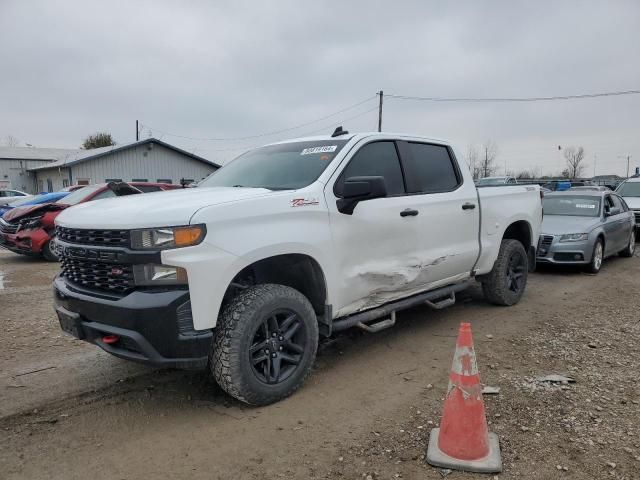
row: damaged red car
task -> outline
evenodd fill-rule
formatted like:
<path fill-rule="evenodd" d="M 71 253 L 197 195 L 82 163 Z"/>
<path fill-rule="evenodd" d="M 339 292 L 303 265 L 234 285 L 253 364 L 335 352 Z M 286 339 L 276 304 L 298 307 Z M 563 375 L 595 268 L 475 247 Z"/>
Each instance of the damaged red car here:
<path fill-rule="evenodd" d="M 0 220 L 0 246 L 19 254 L 34 256 L 40 256 L 49 261 L 57 261 L 58 257 L 54 247 L 55 229 L 55 219 L 61 211 L 80 203 L 128 194 L 154 192 L 181 188 L 180 185 L 167 184 L 161 183 L 135 182 L 121 183 L 98 184 L 90 185 L 76 190 L 56 202 L 14 208 L 4 214 Z"/>

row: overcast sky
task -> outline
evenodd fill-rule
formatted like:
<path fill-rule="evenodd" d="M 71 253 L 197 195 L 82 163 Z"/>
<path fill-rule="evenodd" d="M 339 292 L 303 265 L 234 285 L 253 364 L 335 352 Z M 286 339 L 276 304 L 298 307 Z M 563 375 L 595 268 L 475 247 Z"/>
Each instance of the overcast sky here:
<path fill-rule="evenodd" d="M 438 97 L 514 97 L 547 96 L 640 89 L 640 1 L 489 2 L 363 1 L 180 2 L 172 1 L 40 1 L 0 0 L 0 143 L 7 134 L 39 147 L 78 147 L 87 133 L 109 131 L 120 144 L 135 140 L 135 119 L 143 123 L 143 137 L 151 135 L 222 163 L 248 147 L 314 132 L 331 132 L 339 123 L 352 132 L 377 128 L 376 92 L 382 88 L 386 94 Z M 489 138 L 498 143 L 500 171 L 539 167 L 543 173 L 559 173 L 565 164 L 558 146 L 584 145 L 590 175 L 596 158 L 596 174 L 626 174 L 626 155 L 632 155 L 631 166 L 640 165 L 640 95 L 532 103 L 435 103 L 385 98 L 383 129 L 450 139 L 464 150 Z M 280 134 L 239 141 L 185 140 L 162 132 L 197 138 L 244 137 L 309 123 L 369 98 L 367 102 L 328 119 Z"/>

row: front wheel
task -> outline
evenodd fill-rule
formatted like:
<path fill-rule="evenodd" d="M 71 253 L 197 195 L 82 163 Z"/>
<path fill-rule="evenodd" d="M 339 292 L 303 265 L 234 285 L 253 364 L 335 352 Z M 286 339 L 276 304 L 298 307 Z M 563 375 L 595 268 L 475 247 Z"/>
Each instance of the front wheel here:
<path fill-rule="evenodd" d="M 318 343 L 318 325 L 314 310 L 307 298 L 298 291 L 287 286 L 272 284 L 263 284 L 248 288 L 232 300 L 220 316 L 215 330 L 210 357 L 211 372 L 222 389 L 235 398 L 252 405 L 266 405 L 287 397 L 300 387 L 309 374 L 316 355 Z"/>
<path fill-rule="evenodd" d="M 636 234 L 635 229 L 636 228 L 632 229 L 629 241 L 625 249 L 619 252 L 619 255 L 623 257 L 632 257 L 634 254 L 635 250 L 636 238 Z"/>
<path fill-rule="evenodd" d="M 59 257 L 55 245 L 55 237 L 51 237 L 43 246 L 42 255 L 44 259 L 50 262 L 59 262 Z"/>
<path fill-rule="evenodd" d="M 492 270 L 482 281 L 482 287 L 485 299 L 489 302 L 497 305 L 508 306 L 514 305 L 519 301 L 523 294 L 526 286 L 528 275 L 528 258 L 525 250 L 523 246 L 519 241 L 511 239 L 502 240 L 498 255 Z"/>
<path fill-rule="evenodd" d="M 594 247 L 591 261 L 586 270 L 590 273 L 596 274 L 600 271 L 602 264 L 604 256 L 604 249 L 602 239 L 598 239 Z"/>

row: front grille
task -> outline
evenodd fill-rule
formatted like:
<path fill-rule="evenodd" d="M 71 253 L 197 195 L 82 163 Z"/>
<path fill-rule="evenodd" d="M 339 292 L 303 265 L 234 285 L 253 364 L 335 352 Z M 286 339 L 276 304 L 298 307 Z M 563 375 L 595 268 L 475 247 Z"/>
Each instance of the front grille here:
<path fill-rule="evenodd" d="M 537 254 L 538 257 L 542 257 L 546 256 L 553 241 L 554 236 L 548 235 L 541 235 L 539 239 Z"/>
<path fill-rule="evenodd" d="M 84 287 L 123 294 L 130 292 L 134 289 L 134 278 L 132 265 L 116 264 L 97 262 L 89 260 L 82 260 L 63 256 L 61 259 L 61 274 L 71 282 Z"/>
<path fill-rule="evenodd" d="M 18 223 L 13 224 L 6 221 L 0 218 L 0 232 L 4 233 L 8 233 L 12 234 L 17 232 L 19 225 Z"/>
<path fill-rule="evenodd" d="M 635 217 L 636 224 L 639 224 L 640 226 L 640 210 L 633 210 Z"/>
<path fill-rule="evenodd" d="M 128 247 L 130 244 L 130 232 L 127 230 L 112 230 L 90 229 L 77 229 L 61 227 L 56 227 L 56 236 L 63 241 L 76 244 L 123 247 Z"/>

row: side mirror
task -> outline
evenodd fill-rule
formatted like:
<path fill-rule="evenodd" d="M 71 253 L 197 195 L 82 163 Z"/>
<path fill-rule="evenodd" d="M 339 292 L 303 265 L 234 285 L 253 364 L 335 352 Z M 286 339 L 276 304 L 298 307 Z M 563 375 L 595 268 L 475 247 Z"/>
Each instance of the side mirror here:
<path fill-rule="evenodd" d="M 384 177 L 380 176 L 362 176 L 360 177 L 350 177 L 345 180 L 342 193 L 342 198 L 338 199 L 336 204 L 339 212 L 350 215 L 352 214 L 357 204 L 361 201 L 384 197 L 387 195 Z"/>

